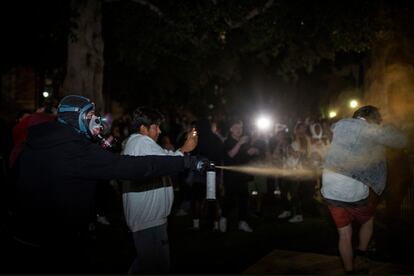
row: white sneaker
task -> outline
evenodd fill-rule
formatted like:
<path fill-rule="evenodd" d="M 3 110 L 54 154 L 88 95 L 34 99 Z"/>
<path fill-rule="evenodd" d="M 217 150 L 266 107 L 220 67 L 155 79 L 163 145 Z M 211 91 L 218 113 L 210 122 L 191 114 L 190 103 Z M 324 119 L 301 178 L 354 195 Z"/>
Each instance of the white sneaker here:
<path fill-rule="evenodd" d="M 279 219 L 283 219 L 291 216 L 291 212 L 290 211 L 286 211 L 286 210 L 284 211 L 280 214 L 278 216 Z"/>
<path fill-rule="evenodd" d="M 193 219 L 193 229 L 198 230 L 200 229 L 200 220 L 198 219 Z"/>
<path fill-rule="evenodd" d="M 218 221 L 214 221 L 213 230 L 214 232 L 218 232 L 219 230 L 219 222 Z"/>
<path fill-rule="evenodd" d="M 226 232 L 227 230 L 227 219 L 223 217 L 221 217 L 219 223 L 219 228 L 220 232 Z"/>
<path fill-rule="evenodd" d="M 246 232 L 253 232 L 253 231 L 247 223 L 246 221 L 240 221 L 239 224 L 239 230 Z"/>
<path fill-rule="evenodd" d="M 295 216 L 288 220 L 288 222 L 292 223 L 296 223 L 303 222 L 303 216 L 301 215 L 295 215 Z"/>
<path fill-rule="evenodd" d="M 106 217 L 104 216 L 97 215 L 97 218 L 96 219 L 98 223 L 105 225 L 110 225 L 110 223 Z"/>

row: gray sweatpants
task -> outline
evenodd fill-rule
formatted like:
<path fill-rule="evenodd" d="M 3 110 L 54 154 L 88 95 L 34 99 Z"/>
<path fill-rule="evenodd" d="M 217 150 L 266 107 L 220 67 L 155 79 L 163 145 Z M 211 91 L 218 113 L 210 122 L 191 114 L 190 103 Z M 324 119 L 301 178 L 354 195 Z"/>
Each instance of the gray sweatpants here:
<path fill-rule="evenodd" d="M 162 225 L 138 231 L 133 233 L 134 244 L 136 249 L 137 255 L 129 270 L 128 274 L 165 274 L 169 273 L 170 266 L 169 245 L 167 230 L 167 223 Z"/>

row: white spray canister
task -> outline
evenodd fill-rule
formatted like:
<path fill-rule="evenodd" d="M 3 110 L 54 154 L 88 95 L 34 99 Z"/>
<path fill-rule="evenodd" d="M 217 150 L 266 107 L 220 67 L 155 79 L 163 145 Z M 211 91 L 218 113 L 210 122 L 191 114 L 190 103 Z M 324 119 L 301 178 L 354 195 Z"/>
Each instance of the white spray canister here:
<path fill-rule="evenodd" d="M 206 199 L 209 200 L 216 200 L 216 174 L 215 167 L 214 163 L 210 163 L 210 164 L 207 169 L 206 174 Z"/>

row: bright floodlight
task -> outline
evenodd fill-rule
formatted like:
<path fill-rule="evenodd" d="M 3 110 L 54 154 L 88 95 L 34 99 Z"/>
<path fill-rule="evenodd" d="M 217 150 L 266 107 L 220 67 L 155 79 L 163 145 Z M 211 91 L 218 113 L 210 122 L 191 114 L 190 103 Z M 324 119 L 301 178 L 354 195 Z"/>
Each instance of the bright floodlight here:
<path fill-rule="evenodd" d="M 271 121 L 269 117 L 263 116 L 262 116 L 258 118 L 256 122 L 256 126 L 257 126 L 259 130 L 264 131 L 269 129 L 271 125 Z"/>
<path fill-rule="evenodd" d="M 50 96 L 49 92 L 46 91 L 45 90 L 42 94 L 44 98 L 48 98 Z"/>
<path fill-rule="evenodd" d="M 351 100 L 349 104 L 351 108 L 356 108 L 358 105 L 358 101 L 356 100 Z"/>
<path fill-rule="evenodd" d="M 337 113 L 334 111 L 330 111 L 329 114 L 329 118 L 333 118 L 337 116 Z"/>

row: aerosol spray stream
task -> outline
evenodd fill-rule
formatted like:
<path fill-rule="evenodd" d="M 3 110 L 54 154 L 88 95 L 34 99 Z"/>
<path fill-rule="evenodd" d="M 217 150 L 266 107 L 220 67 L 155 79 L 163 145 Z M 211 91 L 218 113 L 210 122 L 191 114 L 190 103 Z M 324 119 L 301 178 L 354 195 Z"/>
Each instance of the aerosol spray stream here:
<path fill-rule="evenodd" d="M 267 176 L 280 177 L 296 180 L 308 180 L 315 179 L 321 175 L 321 171 L 316 169 L 309 168 L 295 169 L 289 169 L 281 168 L 270 166 L 257 166 L 251 165 L 253 166 L 215 166 L 215 168 L 221 168 L 219 169 L 234 171 L 248 174 L 257 175 Z"/>

